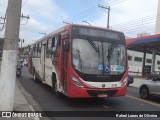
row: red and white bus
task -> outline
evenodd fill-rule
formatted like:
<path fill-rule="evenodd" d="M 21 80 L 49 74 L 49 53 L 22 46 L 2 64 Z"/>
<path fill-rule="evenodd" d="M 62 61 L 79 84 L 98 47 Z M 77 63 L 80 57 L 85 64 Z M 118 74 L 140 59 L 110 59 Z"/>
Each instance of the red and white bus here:
<path fill-rule="evenodd" d="M 49 34 L 38 40 L 34 44 L 30 46 L 29 61 L 28 68 L 29 66 L 29 72 L 34 76 L 34 80 L 39 80 L 43 83 L 48 85 L 52 87 L 57 96 L 59 96 L 63 94 L 69 97 L 76 98 L 101 97 L 122 96 L 126 95 L 128 70 L 126 43 L 125 42 L 125 38 L 123 33 L 112 30 L 107 29 L 93 26 L 71 24 L 63 27 Z"/>

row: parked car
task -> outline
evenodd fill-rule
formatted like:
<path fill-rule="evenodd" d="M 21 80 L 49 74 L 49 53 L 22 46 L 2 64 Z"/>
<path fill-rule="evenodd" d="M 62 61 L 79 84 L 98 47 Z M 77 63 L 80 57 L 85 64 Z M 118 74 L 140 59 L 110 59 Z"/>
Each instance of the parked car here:
<path fill-rule="evenodd" d="M 145 75 L 145 78 L 146 80 L 151 79 L 160 75 L 160 71 L 154 71 L 149 74 Z"/>
<path fill-rule="evenodd" d="M 134 82 L 134 77 L 130 75 L 129 74 L 127 79 L 128 81 L 128 86 Z"/>
<path fill-rule="evenodd" d="M 150 97 L 151 96 L 160 96 L 160 76 L 156 76 L 158 77 L 154 77 L 154 78 L 149 80 L 145 80 L 145 81 L 141 83 L 139 90 L 140 97 L 144 99 L 146 99 Z"/>

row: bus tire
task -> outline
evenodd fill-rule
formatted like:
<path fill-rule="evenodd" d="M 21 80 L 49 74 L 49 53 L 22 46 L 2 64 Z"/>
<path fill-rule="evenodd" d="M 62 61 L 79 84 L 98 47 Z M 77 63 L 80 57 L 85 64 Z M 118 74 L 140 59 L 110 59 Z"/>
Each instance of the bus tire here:
<path fill-rule="evenodd" d="M 59 92 L 57 88 L 58 87 L 56 77 L 56 76 L 53 72 L 52 77 L 52 85 L 53 93 L 59 98 L 63 97 L 62 96 L 62 93 Z"/>
<path fill-rule="evenodd" d="M 36 77 L 36 73 L 34 69 L 33 78 L 34 82 L 38 82 L 38 78 Z"/>

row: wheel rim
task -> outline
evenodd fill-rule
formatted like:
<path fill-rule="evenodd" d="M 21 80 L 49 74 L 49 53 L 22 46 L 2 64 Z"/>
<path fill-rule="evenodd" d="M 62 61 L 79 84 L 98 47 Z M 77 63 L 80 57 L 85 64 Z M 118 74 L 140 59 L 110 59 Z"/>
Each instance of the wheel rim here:
<path fill-rule="evenodd" d="M 143 98 L 147 98 L 148 94 L 148 93 L 147 89 L 143 88 L 142 87 L 141 94 L 142 99 Z"/>

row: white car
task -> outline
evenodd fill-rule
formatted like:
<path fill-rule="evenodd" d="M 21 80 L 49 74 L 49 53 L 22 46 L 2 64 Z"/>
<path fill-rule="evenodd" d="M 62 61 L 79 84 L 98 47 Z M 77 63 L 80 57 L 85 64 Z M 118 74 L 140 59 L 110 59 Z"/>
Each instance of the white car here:
<path fill-rule="evenodd" d="M 139 90 L 140 97 L 143 99 L 146 99 L 150 97 L 151 96 L 160 96 L 160 76 L 158 76 L 154 78 L 149 80 L 145 80 L 145 81 L 141 83 Z"/>

